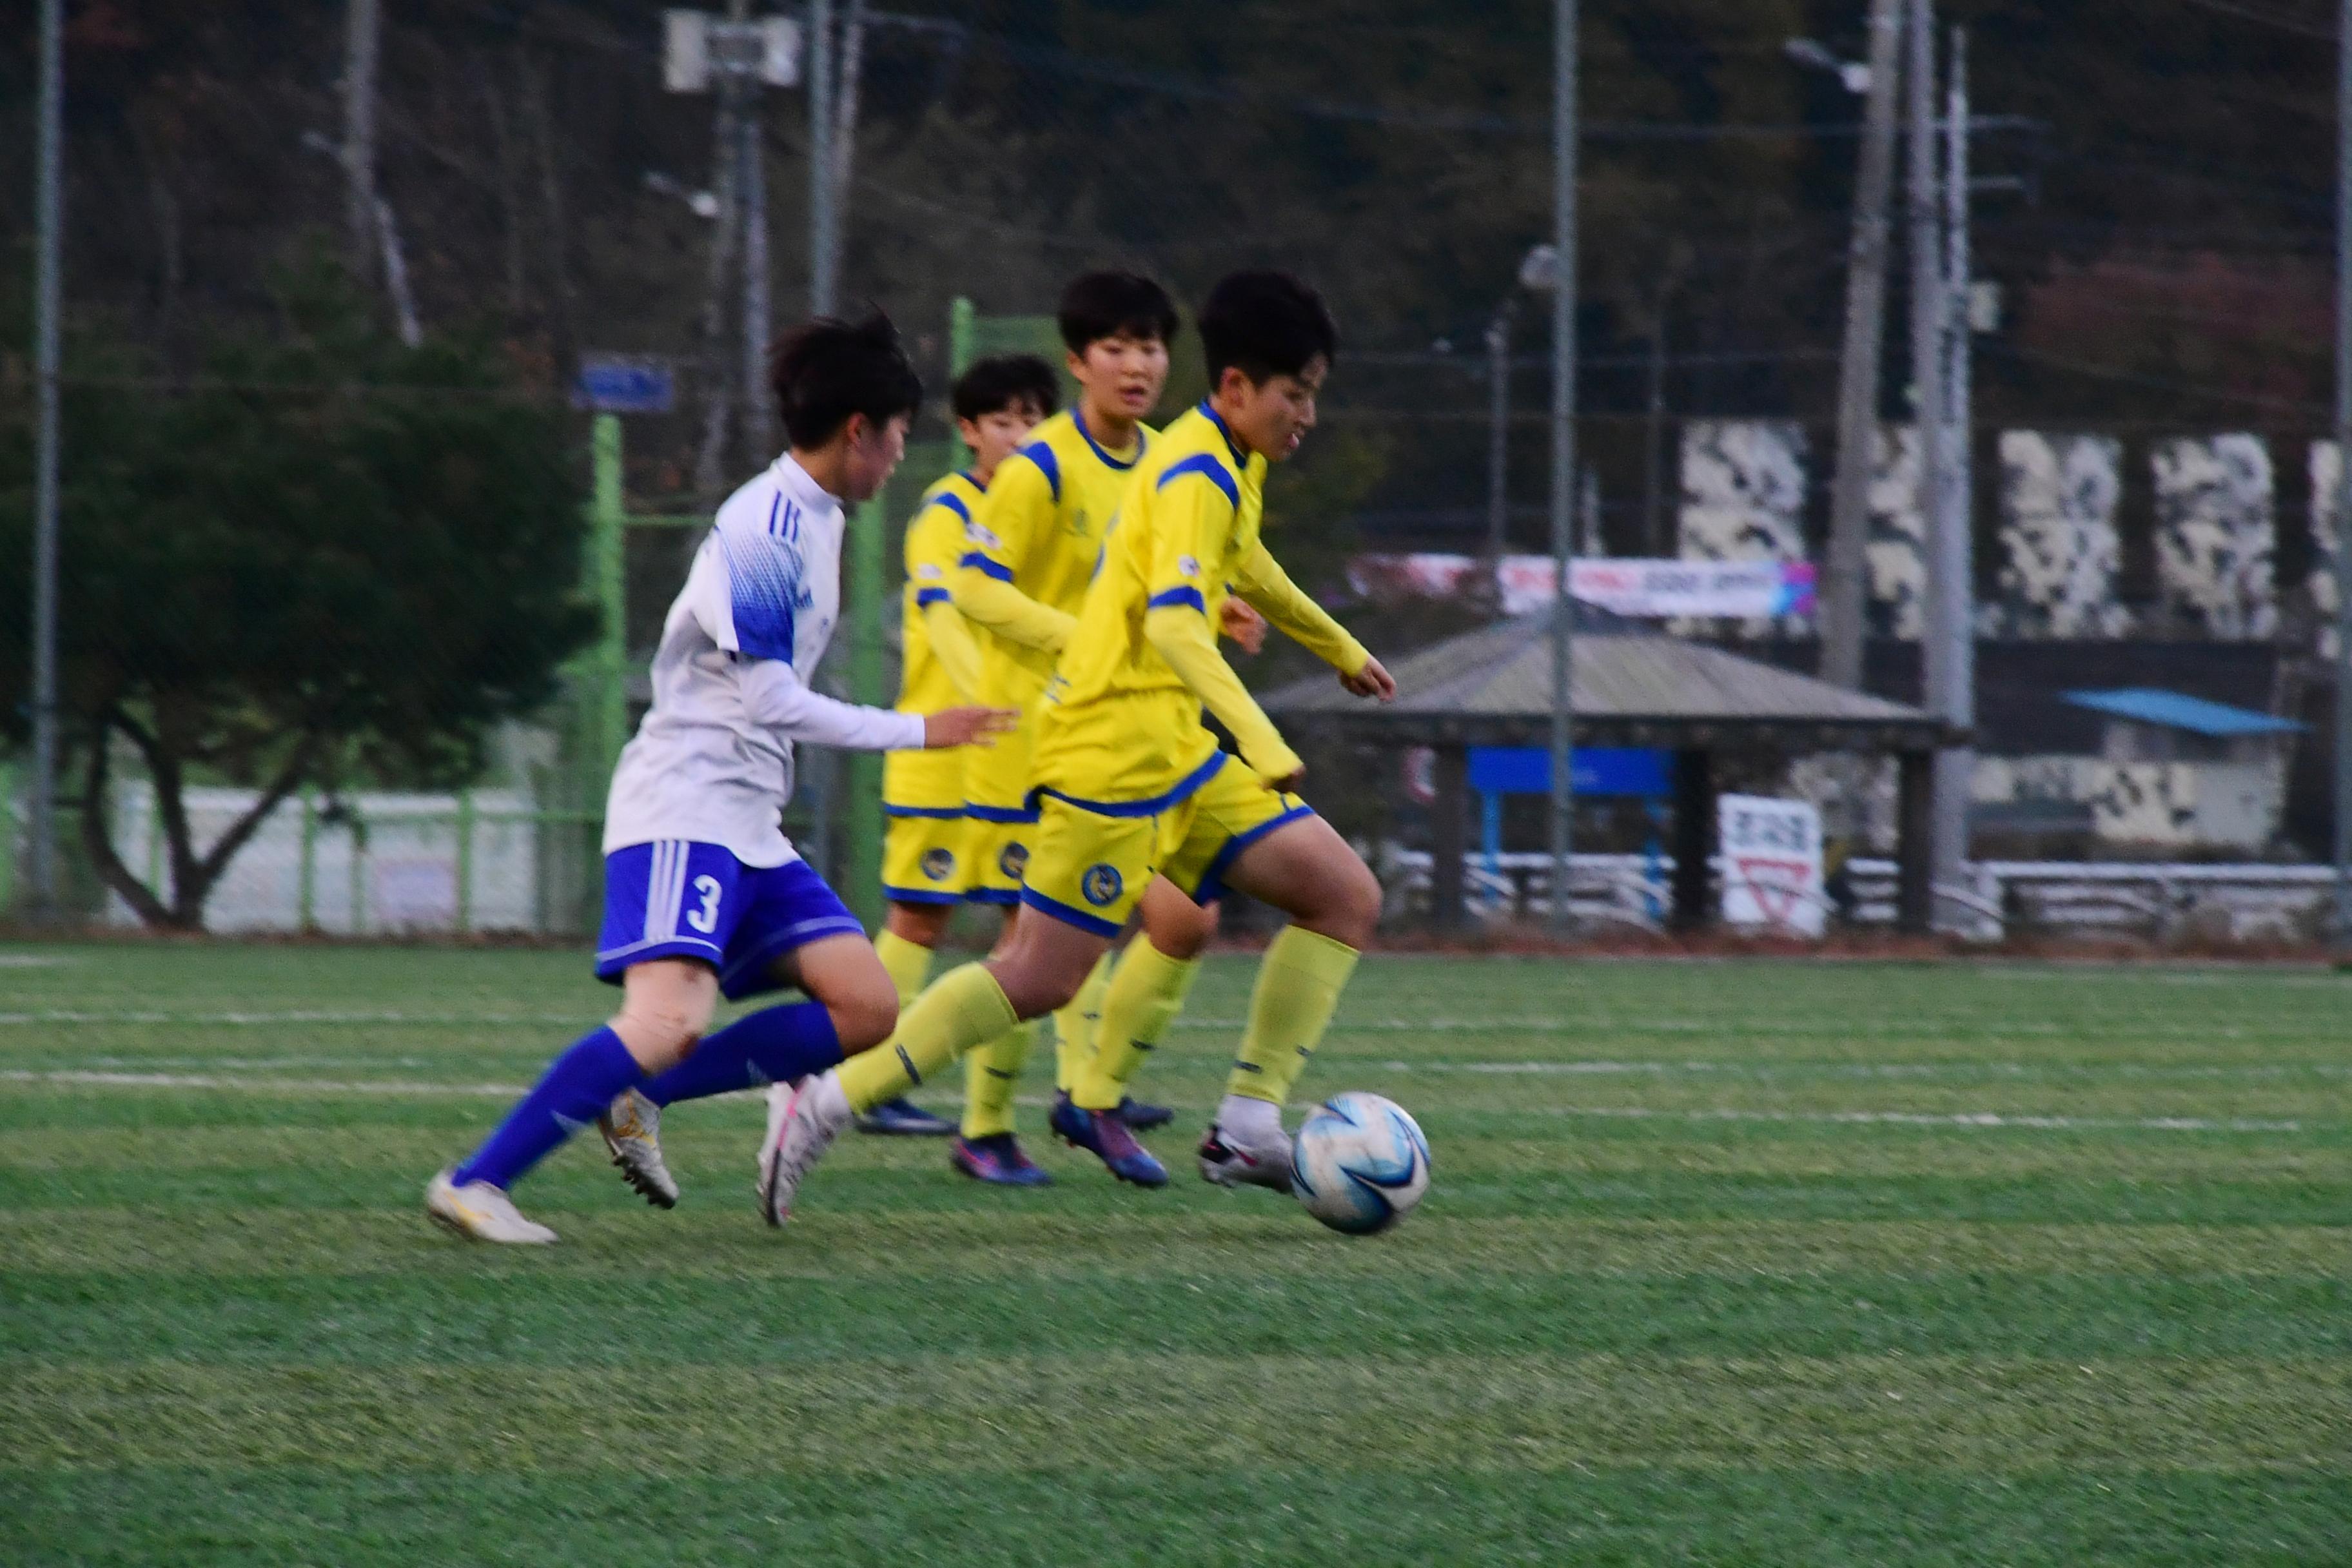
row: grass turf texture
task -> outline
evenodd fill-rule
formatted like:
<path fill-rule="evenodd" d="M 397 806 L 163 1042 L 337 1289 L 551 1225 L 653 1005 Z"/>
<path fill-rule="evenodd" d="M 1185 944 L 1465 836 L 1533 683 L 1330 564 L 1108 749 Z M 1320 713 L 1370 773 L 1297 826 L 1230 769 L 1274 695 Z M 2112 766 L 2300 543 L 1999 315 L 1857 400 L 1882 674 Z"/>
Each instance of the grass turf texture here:
<path fill-rule="evenodd" d="M 1042 1136 L 1043 1056 L 1020 1117 L 1057 1187 L 1008 1194 L 954 1177 L 937 1142 L 845 1138 L 782 1236 L 758 1225 L 748 1189 L 759 1106 L 749 1097 L 677 1109 L 665 1131 L 686 1201 L 658 1215 L 626 1194 L 591 1138 L 557 1155 L 518 1195 L 564 1243 L 530 1253 L 464 1246 L 425 1225 L 419 1191 L 610 998 L 561 953 L 67 945 L 0 949 L 0 1064 L 16 1111 L 0 1145 L 0 1392 L 13 1418 L 0 1488 L 9 1563 L 2319 1563 L 2352 1560 L 2352 1068 L 2341 1044 L 2352 975 L 2206 969 L 1370 959 L 1305 1089 L 1374 1089 L 1411 1107 L 1433 1142 L 1438 1181 L 1423 1211 L 1392 1236 L 1349 1242 L 1270 1194 L 1206 1189 L 1185 1157 L 1230 1054 L 1251 964 L 1219 958 L 1139 1087 L 1186 1112 L 1155 1144 L 1180 1179 L 1159 1194 L 1120 1187 Z"/>

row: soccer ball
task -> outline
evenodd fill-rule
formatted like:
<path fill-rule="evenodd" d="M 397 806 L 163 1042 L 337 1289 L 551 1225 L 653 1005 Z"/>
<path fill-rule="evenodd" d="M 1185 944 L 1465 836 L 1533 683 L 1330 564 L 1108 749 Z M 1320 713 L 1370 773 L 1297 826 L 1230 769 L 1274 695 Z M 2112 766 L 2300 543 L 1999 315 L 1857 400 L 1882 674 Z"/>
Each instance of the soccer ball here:
<path fill-rule="evenodd" d="M 1306 1209 L 1326 1226 L 1349 1235 L 1367 1235 L 1385 1229 L 1411 1212 L 1425 1195 L 1431 1174 L 1431 1155 L 1426 1139 L 1412 1117 L 1393 1101 L 1370 1092 L 1342 1092 L 1308 1114 L 1293 1141 L 1293 1189 Z"/>

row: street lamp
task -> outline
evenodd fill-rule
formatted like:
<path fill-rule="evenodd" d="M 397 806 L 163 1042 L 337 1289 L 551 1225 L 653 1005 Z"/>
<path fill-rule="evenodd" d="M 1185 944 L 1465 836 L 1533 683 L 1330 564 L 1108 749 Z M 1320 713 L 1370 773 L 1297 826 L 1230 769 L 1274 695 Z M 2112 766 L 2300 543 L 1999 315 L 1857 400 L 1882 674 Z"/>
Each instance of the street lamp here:
<path fill-rule="evenodd" d="M 1520 292 L 1548 293 L 1558 288 L 1559 262 L 1557 248 L 1548 243 L 1532 247 L 1522 258 L 1516 272 L 1515 287 L 1498 304 L 1485 334 L 1489 373 L 1490 420 L 1487 484 L 1487 552 L 1493 563 L 1499 603 L 1501 562 L 1507 546 L 1507 435 L 1510 406 L 1510 337 Z"/>
<path fill-rule="evenodd" d="M 1848 94 L 1859 96 L 1868 93 L 1871 80 L 1871 68 L 1867 63 L 1844 59 L 1816 40 L 1806 37 L 1791 37 L 1783 41 L 1782 51 L 1785 57 L 1799 65 L 1836 75 Z"/>

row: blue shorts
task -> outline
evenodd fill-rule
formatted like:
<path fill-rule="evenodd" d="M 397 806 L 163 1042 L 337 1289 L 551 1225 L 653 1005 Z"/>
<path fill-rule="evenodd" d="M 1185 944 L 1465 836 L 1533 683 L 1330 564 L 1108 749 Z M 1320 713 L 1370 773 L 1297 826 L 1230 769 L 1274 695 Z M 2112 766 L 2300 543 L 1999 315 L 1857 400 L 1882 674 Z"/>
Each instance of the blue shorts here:
<path fill-rule="evenodd" d="M 616 984 L 628 966 L 658 958 L 700 959 L 717 970 L 724 996 L 736 999 L 781 987 L 768 972 L 776 957 L 823 938 L 845 934 L 866 935 L 862 925 L 814 871 L 798 859 L 773 868 L 747 867 L 724 847 L 677 839 L 624 847 L 605 857 L 605 900 L 595 966 L 598 978 Z"/>

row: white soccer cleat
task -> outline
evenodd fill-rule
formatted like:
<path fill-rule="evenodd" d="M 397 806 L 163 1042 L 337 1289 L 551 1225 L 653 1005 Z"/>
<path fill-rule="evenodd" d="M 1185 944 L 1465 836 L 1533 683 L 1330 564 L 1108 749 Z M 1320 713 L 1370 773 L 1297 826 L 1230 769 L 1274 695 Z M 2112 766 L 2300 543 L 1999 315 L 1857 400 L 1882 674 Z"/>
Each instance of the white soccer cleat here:
<path fill-rule="evenodd" d="M 781 1226 L 788 1221 L 799 1184 L 854 1117 L 835 1070 L 770 1088 L 768 1126 L 760 1151 L 758 1193 L 762 1215 L 771 1226 Z"/>
<path fill-rule="evenodd" d="M 635 1089 L 622 1091 L 599 1119 L 598 1126 L 614 1163 L 620 1170 L 628 1184 L 655 1206 L 666 1209 L 676 1206 L 679 1194 L 677 1184 L 666 1166 L 659 1141 L 660 1110 Z"/>
<path fill-rule="evenodd" d="M 1197 1151 L 1202 1178 L 1228 1189 L 1244 1184 L 1255 1184 L 1288 1194 L 1292 1189 L 1291 1144 L 1277 1124 L 1270 1137 L 1253 1138 L 1219 1122 L 1213 1122 Z"/>
<path fill-rule="evenodd" d="M 451 1171 L 445 1170 L 432 1180 L 425 1194 L 428 1216 L 446 1227 L 475 1240 L 513 1245 L 548 1245 L 558 1240 L 555 1231 L 522 1217 L 504 1191 L 487 1182 L 477 1181 L 459 1187 L 451 1181 Z"/>

